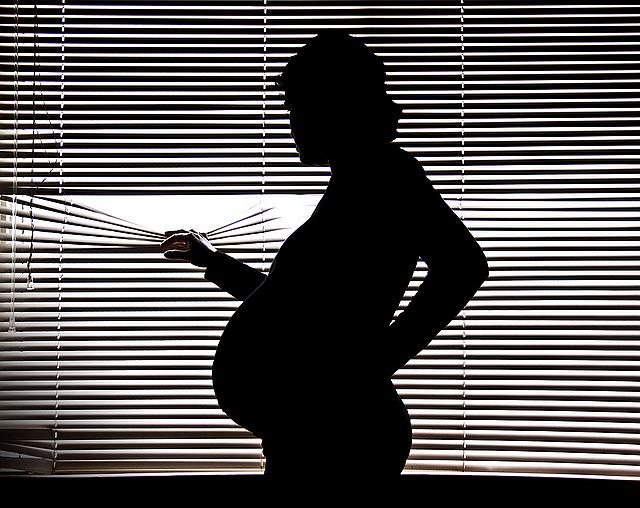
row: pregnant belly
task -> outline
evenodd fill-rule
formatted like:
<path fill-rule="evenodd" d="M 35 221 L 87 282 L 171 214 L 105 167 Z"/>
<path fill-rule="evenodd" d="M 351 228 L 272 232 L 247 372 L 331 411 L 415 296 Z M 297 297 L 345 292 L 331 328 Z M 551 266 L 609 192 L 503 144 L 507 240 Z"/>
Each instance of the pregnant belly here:
<path fill-rule="evenodd" d="M 269 284 L 269 278 L 260 288 L 241 304 L 228 323 L 218 345 L 213 364 L 213 385 L 220 408 L 235 422 L 260 437 L 266 428 L 277 422 L 290 421 L 306 413 L 308 418 L 315 419 L 316 407 L 332 405 L 339 413 L 353 406 L 353 400 L 364 397 L 366 391 L 373 396 L 381 388 L 364 381 L 364 376 L 357 373 L 362 356 L 360 339 L 363 335 L 371 348 L 371 334 L 362 330 L 361 320 L 357 329 L 346 324 L 344 316 L 332 309 L 328 310 L 323 302 L 297 292 L 295 301 L 289 299 L 278 290 L 279 285 Z M 350 377 L 338 374 L 348 370 Z"/>
<path fill-rule="evenodd" d="M 228 416 L 241 426 L 259 435 L 269 396 L 268 373 L 272 368 L 269 358 L 265 357 L 267 342 L 274 340 L 269 325 L 270 319 L 266 310 L 257 299 L 248 299 L 239 307 L 230 320 L 221 337 L 214 359 L 212 374 L 213 385 L 219 405 Z"/>
<path fill-rule="evenodd" d="M 292 380 L 300 377 L 299 367 L 304 361 L 305 353 L 299 349 L 299 345 L 307 343 L 308 334 L 300 334 L 300 311 L 282 294 L 281 285 L 268 279 L 249 297 L 240 305 L 229 321 L 222 335 L 214 358 L 212 374 L 213 385 L 219 405 L 228 416 L 241 426 L 260 436 L 265 420 L 290 402 L 294 396 L 292 386 L 306 383 L 301 379 Z"/>

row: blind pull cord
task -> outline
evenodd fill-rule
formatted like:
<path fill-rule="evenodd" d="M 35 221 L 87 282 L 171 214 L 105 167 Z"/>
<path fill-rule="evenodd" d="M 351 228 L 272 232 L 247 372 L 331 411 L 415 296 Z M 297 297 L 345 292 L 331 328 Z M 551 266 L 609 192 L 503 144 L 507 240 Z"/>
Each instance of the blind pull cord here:
<path fill-rule="evenodd" d="M 13 175 L 13 194 L 11 202 L 11 271 L 10 312 L 8 329 L 9 333 L 16 333 L 16 328 L 15 304 L 16 284 L 16 258 L 17 254 L 16 250 L 17 214 L 18 150 L 19 104 L 19 31 L 20 27 L 19 18 L 19 4 L 16 2 L 15 29 L 15 69 L 14 120 L 14 152 Z"/>
<path fill-rule="evenodd" d="M 37 129 L 36 112 L 36 83 L 39 76 L 37 75 L 38 59 L 38 32 L 39 28 L 37 3 L 34 3 L 33 38 L 33 55 L 32 88 L 32 141 L 31 145 L 30 194 L 29 214 L 30 226 L 30 237 L 28 258 L 26 266 L 27 272 L 27 278 L 26 289 L 30 291 L 35 289 L 32 271 L 32 262 L 34 250 L 34 230 L 35 228 L 33 210 L 33 203 L 35 195 L 34 177 L 35 155 L 35 147 L 36 137 L 40 135 Z"/>

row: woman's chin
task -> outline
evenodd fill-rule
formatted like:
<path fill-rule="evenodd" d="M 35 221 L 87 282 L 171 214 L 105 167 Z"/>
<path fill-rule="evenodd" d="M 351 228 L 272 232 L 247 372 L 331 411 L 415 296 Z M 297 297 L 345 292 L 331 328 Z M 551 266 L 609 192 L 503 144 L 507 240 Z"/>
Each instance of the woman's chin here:
<path fill-rule="evenodd" d="M 329 164 L 328 158 L 324 154 L 318 153 L 314 153 L 313 151 L 303 150 L 298 149 L 299 158 L 302 164 L 308 166 L 325 166 Z"/>

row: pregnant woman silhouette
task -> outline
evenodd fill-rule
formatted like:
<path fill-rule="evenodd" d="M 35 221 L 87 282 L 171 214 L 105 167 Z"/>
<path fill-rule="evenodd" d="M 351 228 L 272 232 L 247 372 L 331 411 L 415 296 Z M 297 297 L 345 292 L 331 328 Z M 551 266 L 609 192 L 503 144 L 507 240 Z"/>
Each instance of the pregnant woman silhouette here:
<path fill-rule="evenodd" d="M 229 417 L 261 439 L 266 460 L 265 475 L 275 478 L 344 478 L 391 479 L 402 472 L 411 447 L 411 427 L 408 414 L 390 379 L 394 372 L 419 353 L 463 308 L 488 276 L 487 260 L 475 239 L 430 183 L 418 161 L 393 143 L 401 110 L 386 94 L 384 63 L 359 40 L 338 29 L 321 32 L 292 57 L 275 83 L 284 94 L 295 144 L 303 165 L 330 165 L 331 176 L 327 189 L 309 219 L 285 240 L 266 275 L 213 248 L 202 235 L 194 231 L 169 232 L 162 246 L 167 258 L 184 260 L 205 268 L 205 277 L 243 302 L 227 324 L 214 358 L 213 383 L 220 406 Z M 428 264 L 429 271 L 412 300 L 394 322 L 393 317 L 420 257 Z"/>

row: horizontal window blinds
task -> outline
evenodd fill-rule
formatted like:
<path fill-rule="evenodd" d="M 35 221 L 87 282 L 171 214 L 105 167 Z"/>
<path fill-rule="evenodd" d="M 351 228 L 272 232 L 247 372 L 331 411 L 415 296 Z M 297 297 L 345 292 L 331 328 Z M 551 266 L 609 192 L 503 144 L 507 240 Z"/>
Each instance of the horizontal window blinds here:
<path fill-rule="evenodd" d="M 219 335 L 238 303 L 202 278 L 202 270 L 164 260 L 158 247 L 164 228 L 192 224 L 195 216 L 208 213 L 201 226 L 219 248 L 260 268 L 267 268 L 274 250 L 267 206 L 243 212 L 227 200 L 233 214 L 193 197 L 201 207 L 191 209 L 193 220 L 179 206 L 163 225 L 153 217 L 174 206 L 173 196 L 195 193 L 220 195 L 241 193 L 242 205 L 258 205 L 264 176 L 263 152 L 264 16 L 262 2 L 193 3 L 57 2 L 18 6 L 15 102 L 17 113 L 12 165 L 16 173 L 4 173 L 3 262 L 6 289 L 3 314 L 15 320 L 15 331 L 5 329 L 2 342 L 0 468 L 46 473 L 224 470 L 261 470 L 260 442 L 228 419 L 219 409 L 211 385 L 211 365 Z M 129 195 L 134 199 L 114 203 L 98 197 Z M 167 201 L 144 201 L 150 194 L 163 194 Z M 147 208 L 142 227 L 131 223 Z"/>
<path fill-rule="evenodd" d="M 468 471 L 495 471 L 627 475 L 639 474 L 638 405 L 639 321 L 637 317 L 639 260 L 637 85 L 638 6 L 631 4 L 548 3 L 527 5 L 522 3 L 464 2 L 464 108 L 463 215 L 490 260 L 491 277 L 462 314 L 464 318 L 441 335 L 442 344 L 462 344 L 462 404 L 448 414 L 462 414 L 463 468 Z M 428 369 L 430 353 L 428 349 L 418 364 Z"/>
<path fill-rule="evenodd" d="M 153 3 L 145 2 L 78 2 L 57 0 L 38 7 L 21 3 L 19 9 L 21 28 L 19 70 L 24 76 L 18 95 L 23 129 L 30 129 L 34 120 L 38 132 L 37 153 L 57 152 L 60 131 L 58 117 L 63 114 L 65 190 L 68 194 L 102 194 L 200 192 L 227 193 L 260 192 L 262 179 L 264 19 L 262 1 Z M 49 175 L 49 162 L 44 156 L 30 163 L 31 138 L 27 135 L 18 137 L 18 190 L 29 188 L 32 177 L 39 181 Z M 37 191 L 41 193 L 57 193 L 57 182 L 46 178 Z M 36 71 L 35 87 L 26 77 Z M 38 27 L 35 38 L 32 33 L 35 14 Z M 32 104 L 34 87 L 37 100 Z"/>
<path fill-rule="evenodd" d="M 28 455 L 27 471 L 55 473 L 261 469 L 259 441 L 231 422 L 218 408 L 211 385 L 211 362 L 219 335 L 237 303 L 202 279 L 202 270 L 165 261 L 159 253 L 157 233 L 72 202 L 44 197 L 17 201 L 17 242 L 13 254 L 21 271 L 16 273 L 16 296 L 7 313 L 14 317 L 16 330 L 2 340 L 2 429 L 12 445 L 7 450 L 21 454 L 5 458 L 8 467 L 23 464 L 23 455 Z M 281 241 L 269 209 L 251 210 L 206 232 L 213 244 L 240 259 L 260 266 L 264 263 L 258 252 L 271 241 Z M 23 220 L 25 207 L 33 210 L 34 240 L 30 239 L 30 218 Z M 34 252 L 31 270 L 25 266 L 30 252 Z M 33 289 L 27 287 L 32 273 Z"/>
<path fill-rule="evenodd" d="M 291 54 L 323 26 L 342 26 L 363 39 L 387 62 L 389 93 L 404 109 L 397 142 L 417 157 L 436 188 L 463 219 L 487 254 L 492 275 L 462 313 L 416 358 L 393 378 L 411 413 L 415 439 L 406 470 L 637 475 L 639 465 L 638 258 L 638 7 L 633 4 L 466 2 L 269 2 L 51 2 L 37 6 L 21 3 L 3 23 L 17 28 L 14 46 L 3 48 L 14 61 L 12 98 L 16 115 L 5 120 L 2 211 L 2 312 L 7 324 L 0 343 L 0 468 L 54 473 L 262 469 L 259 441 L 227 419 L 216 405 L 209 374 L 218 336 L 238 303 L 202 279 L 201 271 L 162 259 L 157 248 L 166 216 L 190 222 L 179 196 L 189 196 L 190 209 L 219 248 L 266 271 L 282 239 L 308 214 L 327 183 L 328 168 L 300 166 L 279 95 L 266 89 Z M 422 262 L 407 293 L 403 306 L 427 272 Z"/>

